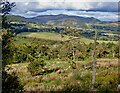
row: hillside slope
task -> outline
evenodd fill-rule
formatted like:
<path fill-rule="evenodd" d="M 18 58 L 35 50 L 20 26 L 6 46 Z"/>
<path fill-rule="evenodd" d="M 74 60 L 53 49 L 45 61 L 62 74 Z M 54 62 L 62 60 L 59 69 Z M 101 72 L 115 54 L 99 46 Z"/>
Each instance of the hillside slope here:
<path fill-rule="evenodd" d="M 41 23 L 46 23 L 51 20 L 54 21 L 67 19 L 65 18 L 70 19 L 81 20 L 79 21 L 84 22 L 87 23 L 85 22 L 90 23 L 94 23 L 99 22 L 101 21 L 92 17 L 88 18 L 76 16 L 72 16 L 60 14 L 58 15 L 44 15 L 31 18 L 28 19 L 34 22 Z"/>

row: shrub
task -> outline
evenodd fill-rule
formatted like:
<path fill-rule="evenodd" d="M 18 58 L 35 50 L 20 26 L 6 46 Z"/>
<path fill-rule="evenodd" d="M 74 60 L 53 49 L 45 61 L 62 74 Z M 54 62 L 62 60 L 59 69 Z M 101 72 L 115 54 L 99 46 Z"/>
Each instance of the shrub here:
<path fill-rule="evenodd" d="M 3 70 L 2 73 L 2 93 L 22 93 L 23 91 L 23 86 L 19 83 L 18 78 L 17 76 L 13 75 L 7 74 L 7 72 Z"/>
<path fill-rule="evenodd" d="M 32 62 L 28 65 L 28 71 L 32 74 L 30 75 L 34 75 L 43 74 L 44 70 L 43 68 L 46 64 L 43 59 L 38 59 L 40 60 L 34 60 L 36 61 Z"/>
<path fill-rule="evenodd" d="M 103 75 L 100 76 L 100 75 L 96 78 L 97 80 L 97 87 L 98 93 L 106 92 L 106 93 L 110 92 L 108 93 L 117 93 L 118 77 L 117 73 L 116 75 L 114 74 L 108 74 L 105 76 L 106 75 L 101 76 Z M 103 72 L 103 74 L 104 74 L 104 73 Z"/>

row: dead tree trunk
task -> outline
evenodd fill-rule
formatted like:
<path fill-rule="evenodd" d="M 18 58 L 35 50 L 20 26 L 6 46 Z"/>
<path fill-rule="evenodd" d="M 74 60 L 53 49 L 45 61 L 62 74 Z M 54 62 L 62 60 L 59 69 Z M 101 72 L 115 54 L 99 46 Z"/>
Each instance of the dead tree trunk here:
<path fill-rule="evenodd" d="M 95 31 L 94 46 L 93 55 L 93 70 L 92 81 L 93 89 L 96 82 L 96 47 L 97 35 L 97 31 Z"/>

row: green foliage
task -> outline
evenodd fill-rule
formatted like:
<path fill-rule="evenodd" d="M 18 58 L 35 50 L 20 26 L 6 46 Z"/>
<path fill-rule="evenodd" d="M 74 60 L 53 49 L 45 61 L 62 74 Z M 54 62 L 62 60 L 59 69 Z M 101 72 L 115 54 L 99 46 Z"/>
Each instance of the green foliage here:
<path fill-rule="evenodd" d="M 2 35 L 2 55 L 3 53 L 2 57 L 3 63 L 2 61 L 2 66 L 5 67 L 5 65 L 12 63 L 13 59 L 14 50 L 13 39 L 12 40 L 13 34 L 8 30 L 3 30 Z"/>
<path fill-rule="evenodd" d="M 45 61 L 40 58 L 39 58 L 37 59 L 33 62 L 31 62 L 28 66 L 28 71 L 33 75 L 43 74 L 44 70 L 43 67 L 47 64 L 44 62 Z"/>
<path fill-rule="evenodd" d="M 39 58 L 43 58 L 45 60 L 54 60 L 54 59 L 67 61 L 71 63 L 74 58 L 74 61 L 83 61 L 88 59 L 92 57 L 93 49 L 93 43 L 87 44 L 81 42 L 81 40 L 74 40 L 65 42 L 53 41 L 38 39 L 30 39 L 28 43 L 28 41 L 25 43 L 15 41 L 15 46 L 13 46 L 14 50 L 12 53 L 14 53 L 13 60 L 14 63 L 27 62 L 32 62 L 36 59 Z M 111 43 L 97 43 L 97 58 L 116 58 L 118 55 L 118 48 L 119 48 L 117 44 Z M 25 41 L 26 39 L 25 37 L 23 40 Z M 18 37 L 18 39 L 22 39 L 21 38 Z"/>
<path fill-rule="evenodd" d="M 22 93 L 23 87 L 19 82 L 18 79 L 18 77 L 13 74 L 14 75 L 7 74 L 7 72 L 3 71 L 2 72 L 2 93 Z"/>
<path fill-rule="evenodd" d="M 5 1 L 3 0 L 0 4 L 0 5 L 2 8 L 1 7 L 2 15 L 2 28 L 6 29 L 10 28 L 10 23 L 8 21 L 7 16 L 10 12 L 11 10 L 15 5 L 15 3 L 11 3 L 6 0 Z"/>
<path fill-rule="evenodd" d="M 5 66 L 12 63 L 13 59 L 14 49 L 13 40 L 13 36 L 14 36 L 11 30 L 10 29 L 11 26 L 9 22 L 8 21 L 7 16 L 11 10 L 15 5 L 14 3 L 11 3 L 6 0 L 2 0 L 4 1 L 0 2 L 0 4 L 2 12 L 2 31 L 3 29 L 2 34 L 2 93 L 21 93 L 23 88 L 23 87 L 19 82 L 17 76 L 8 74 L 5 70 Z"/>
<path fill-rule="evenodd" d="M 101 93 L 104 91 L 105 92 L 110 93 L 108 92 L 113 93 L 117 93 L 117 89 L 118 81 L 117 82 L 118 78 L 118 75 L 116 74 L 111 74 L 103 75 L 107 72 L 102 73 L 104 74 L 99 74 L 99 76 L 97 78 L 97 85 L 96 83 L 97 87 L 96 85 L 98 92 L 99 93 Z M 109 72 L 108 71 L 108 73 L 109 73 Z M 101 92 L 101 91 L 102 91 L 102 92 Z"/>
<path fill-rule="evenodd" d="M 12 44 L 13 46 L 12 40 L 13 34 L 11 30 L 10 29 L 11 26 L 9 22 L 8 21 L 7 16 L 10 12 L 11 10 L 15 5 L 15 3 L 11 3 L 6 0 L 4 0 L 0 3 L 2 14 L 2 30 L 3 28 L 2 35 L 2 49 L 3 57 L 2 55 L 3 65 L 3 69 L 5 66 L 6 65 L 10 63 L 10 58 L 13 59 L 11 58 L 13 54 Z"/>

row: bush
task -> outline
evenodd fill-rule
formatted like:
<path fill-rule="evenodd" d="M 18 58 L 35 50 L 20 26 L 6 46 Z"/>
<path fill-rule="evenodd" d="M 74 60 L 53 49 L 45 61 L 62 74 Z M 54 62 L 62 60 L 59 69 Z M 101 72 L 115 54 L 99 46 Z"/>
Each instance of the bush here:
<path fill-rule="evenodd" d="M 47 64 L 43 61 L 45 60 L 40 59 L 38 60 L 33 61 L 35 62 L 31 62 L 28 66 L 28 70 L 31 74 L 32 75 L 36 75 L 43 74 L 44 70 L 43 67 Z"/>
<path fill-rule="evenodd" d="M 97 80 L 97 87 L 98 93 L 106 92 L 107 93 L 117 93 L 118 77 L 118 75 L 116 74 L 110 74 L 110 73 L 105 76 L 104 73 L 102 74 L 98 74 L 100 75 L 96 78 Z M 103 76 L 102 77 L 102 75 L 103 75 Z"/>
<path fill-rule="evenodd" d="M 22 93 L 23 92 L 22 89 L 23 91 L 23 86 L 19 83 L 18 78 L 17 76 L 13 75 L 7 74 L 7 72 L 3 70 L 2 73 L 2 93 Z"/>

